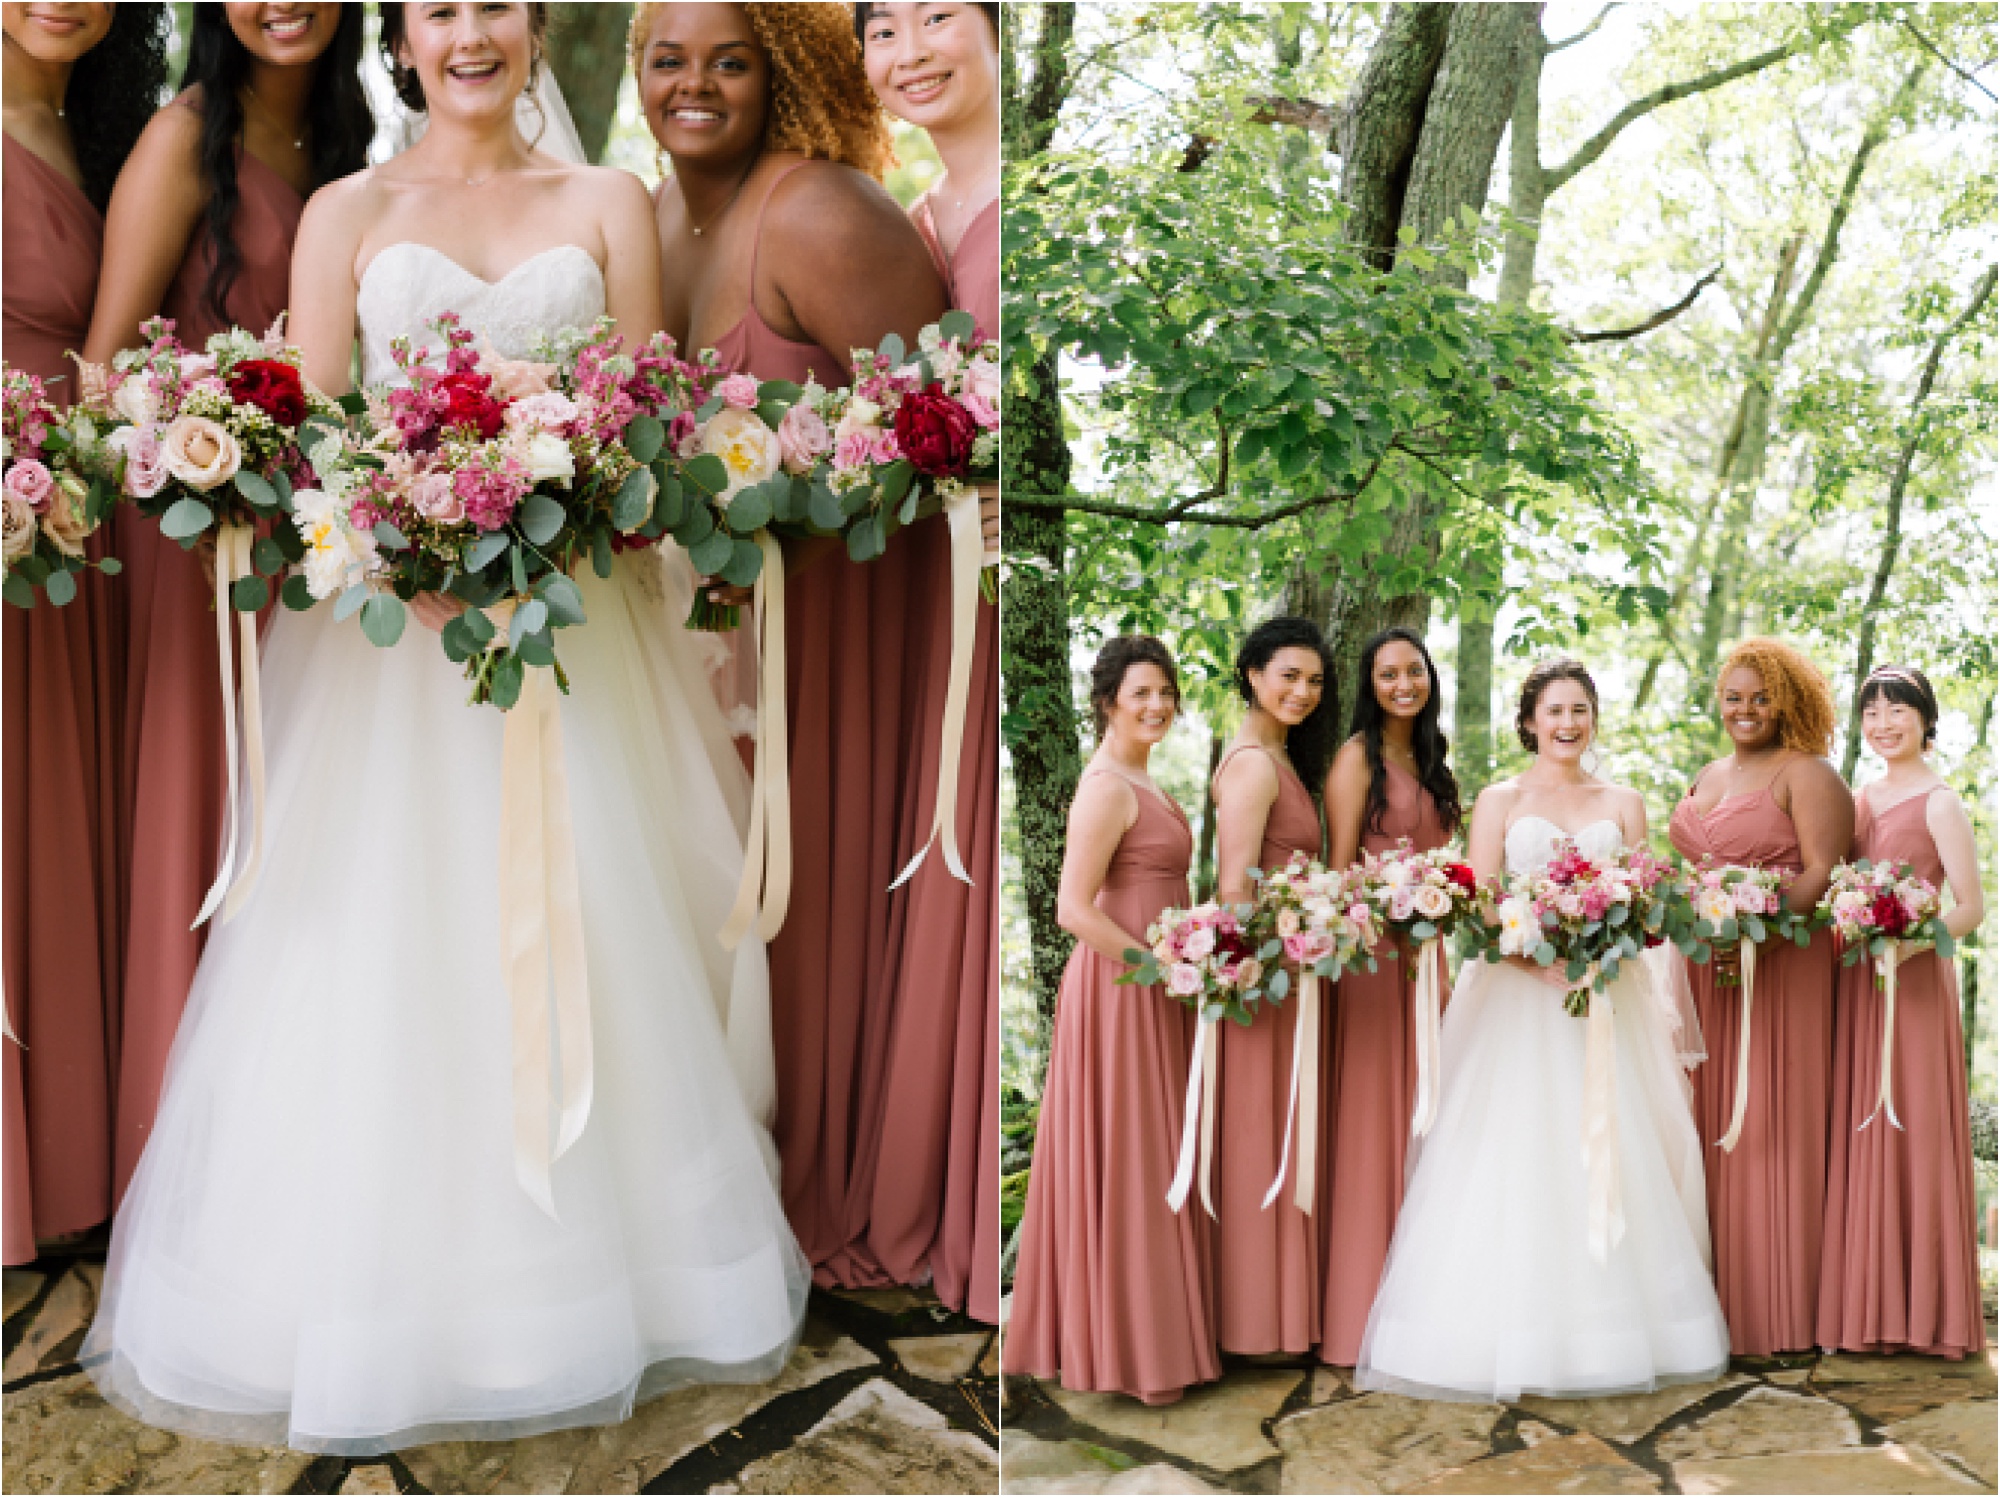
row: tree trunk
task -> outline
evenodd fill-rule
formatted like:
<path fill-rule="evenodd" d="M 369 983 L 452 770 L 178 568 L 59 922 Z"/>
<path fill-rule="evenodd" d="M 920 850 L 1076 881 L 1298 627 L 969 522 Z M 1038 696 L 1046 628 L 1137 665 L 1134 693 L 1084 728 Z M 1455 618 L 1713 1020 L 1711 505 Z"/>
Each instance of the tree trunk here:
<path fill-rule="evenodd" d="M 1424 120 L 1425 106 L 1444 52 L 1452 6 L 1439 3 L 1402 3 L 1391 10 L 1355 84 L 1339 142 L 1343 162 L 1342 197 L 1352 211 L 1346 228 L 1349 242 L 1374 250 L 1378 264 L 1385 269 L 1393 263 L 1409 177 Z"/>
<path fill-rule="evenodd" d="M 1495 644 L 1495 605 L 1485 598 L 1467 591 L 1460 605 L 1452 756 L 1463 802 L 1468 807 L 1492 777 L 1494 763 L 1492 696 Z"/>
<path fill-rule="evenodd" d="M 593 163 L 601 159 L 616 111 L 618 93 L 628 70 L 626 41 L 633 8 L 630 3 L 554 4 L 546 44 L 546 59 L 560 86 L 587 159 Z"/>
<path fill-rule="evenodd" d="M 1511 121 L 1509 172 L 1509 210 L 1516 223 L 1507 230 L 1496 304 L 1526 306 L 1531 298 L 1541 222 L 1547 202 L 1547 179 L 1541 163 L 1539 121 L 1541 72 L 1547 56 L 1547 41 L 1538 22 L 1524 47 Z"/>
<path fill-rule="evenodd" d="M 1055 919 L 1068 809 L 1079 773 L 1078 730 L 1072 698 L 1064 514 L 1003 506 L 1003 545 L 1010 561 L 1001 618 L 1008 745 L 1022 851 L 1022 886 L 1030 924 L 1032 971 L 1044 1064 L 1061 974 L 1073 942 Z M 1003 48 L 1003 126 L 1008 157 L 1017 162 L 1048 147 L 1065 97 L 1074 4 L 1010 5 L 1005 12 L 1009 35 Z M 1023 373 L 1011 370 L 1003 421 L 1003 487 L 1060 495 L 1070 487 L 1071 459 L 1063 428 L 1056 356 L 1050 351 Z M 1028 51 L 1033 77 L 1021 78 L 1022 52 Z M 1039 24 L 1026 35 L 1030 18 Z"/>
<path fill-rule="evenodd" d="M 1203 821 L 1195 859 L 1196 879 L 1196 896 L 1199 901 L 1206 901 L 1213 897 L 1215 882 L 1214 860 L 1216 811 L 1213 793 L 1213 785 L 1225 746 L 1224 739 L 1218 734 L 1212 734 L 1208 758 L 1208 771 L 1203 788 Z"/>

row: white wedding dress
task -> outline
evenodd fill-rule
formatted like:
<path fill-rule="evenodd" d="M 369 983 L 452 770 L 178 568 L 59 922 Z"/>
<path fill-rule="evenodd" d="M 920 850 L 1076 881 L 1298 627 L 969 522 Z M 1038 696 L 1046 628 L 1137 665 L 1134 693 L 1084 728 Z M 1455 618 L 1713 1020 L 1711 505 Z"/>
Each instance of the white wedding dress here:
<path fill-rule="evenodd" d="M 1512 1401 L 1521 1395 L 1601 1396 L 1717 1377 L 1727 1368 L 1730 1339 L 1712 1283 L 1700 1147 L 1676 1060 L 1670 999 L 1657 990 L 1649 962 L 1629 963 L 1611 987 L 1615 1053 L 1612 1146 L 1625 1230 L 1600 1263 L 1590 1248 L 1589 1183 L 1582 1147 L 1587 1021 L 1566 1014 L 1559 991 L 1514 965 L 1470 962 L 1462 972 L 1443 1022 L 1441 1102 L 1432 1131 L 1412 1153 L 1405 1198 L 1360 1352 L 1355 1385 L 1432 1399 Z M 1508 829 L 1505 856 L 1512 873 L 1545 867 L 1561 828 L 1531 815 Z M 1600 820 L 1575 838 L 1585 856 L 1613 854 L 1623 845 L 1617 823 Z"/>
<path fill-rule="evenodd" d="M 189 998 L 153 1133 L 118 1217 L 101 1306 L 83 1355 L 106 1398 L 140 1419 L 200 1435 L 358 1456 L 438 1439 L 505 1438 L 626 1417 L 635 1401 L 685 1382 L 761 1381 L 777 1375 L 796 1341 L 811 1280 L 775 1189 L 768 979 L 761 944 L 726 953 L 716 940 L 739 880 L 748 787 L 707 683 L 700 650 L 681 627 L 686 579 L 652 550 L 620 556 L 610 579 L 580 575 L 588 621 L 557 636 L 573 691 L 560 706 L 587 951 L 596 1090 L 586 1129 L 553 1169 L 554 1220 L 516 1183 L 510 1002 L 502 974 L 497 888 L 503 713 L 466 704 L 467 685 L 431 632 L 413 623 L 394 649 L 379 650 L 326 606 L 275 620 L 263 659 L 270 792 L 262 878 L 236 919 L 213 929 Z M 425 323 L 450 308 L 509 357 L 526 357 L 537 332 L 591 321 L 604 311 L 603 275 L 575 246 L 544 251 L 491 285 L 424 245 L 395 245 L 370 264 L 358 297 L 366 382 L 392 379 L 391 338 L 437 346 Z"/>

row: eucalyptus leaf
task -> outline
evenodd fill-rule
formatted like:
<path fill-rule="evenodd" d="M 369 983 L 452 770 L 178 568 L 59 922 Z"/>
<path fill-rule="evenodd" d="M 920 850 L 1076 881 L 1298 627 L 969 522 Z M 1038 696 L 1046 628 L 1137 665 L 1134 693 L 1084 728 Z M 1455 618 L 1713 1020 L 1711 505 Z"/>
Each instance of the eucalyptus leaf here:
<path fill-rule="evenodd" d="M 215 513 L 207 504 L 190 496 L 179 499 L 161 516 L 160 527 L 163 535 L 173 540 L 188 540 L 199 536 L 215 523 Z"/>
<path fill-rule="evenodd" d="M 67 570 L 59 570 L 51 572 L 44 585 L 44 593 L 51 605 L 59 608 L 65 606 L 75 599 L 78 589 L 75 575 Z"/>
<path fill-rule="evenodd" d="M 234 486 L 243 499 L 258 510 L 274 510 L 279 506 L 278 494 L 271 484 L 260 475 L 247 469 L 240 469 L 234 477 Z"/>
<path fill-rule="evenodd" d="M 230 596 L 231 606 L 238 612 L 255 612 L 266 606 L 270 600 L 269 582 L 263 576 L 249 576 L 236 579 L 231 588 Z"/>
<path fill-rule="evenodd" d="M 550 496 L 537 492 L 529 495 L 516 512 L 516 521 L 529 542 L 538 546 L 545 545 L 554 540 L 566 521 L 566 514 L 562 505 Z"/>
<path fill-rule="evenodd" d="M 725 566 L 729 565 L 735 553 L 735 540 L 725 531 L 713 531 L 701 541 L 688 548 L 690 561 L 698 573 L 704 576 L 717 576 Z"/>
<path fill-rule="evenodd" d="M 732 542 L 732 556 L 717 575 L 733 585 L 748 587 L 754 583 L 762 570 L 763 558 L 761 550 L 754 541 L 738 539 Z"/>
<path fill-rule="evenodd" d="M 281 600 L 289 610 L 301 612 L 309 610 L 316 602 L 305 576 L 301 574 L 286 578 L 280 593 Z"/>
<path fill-rule="evenodd" d="M 659 454 L 665 442 L 666 430 L 660 421 L 649 415 L 639 415 L 629 424 L 625 433 L 625 446 L 634 459 L 643 464 L 652 462 Z"/>
<path fill-rule="evenodd" d="M 378 648 L 389 648 L 397 643 L 405 628 L 407 612 L 402 600 L 389 593 L 381 593 L 369 598 L 361 610 L 361 625 L 364 635 Z"/>
<path fill-rule="evenodd" d="M 462 564 L 467 571 L 479 571 L 502 556 L 510 544 L 510 538 L 504 530 L 496 530 L 485 533 L 472 542 L 464 554 Z"/>
<path fill-rule="evenodd" d="M 371 595 L 371 589 L 365 584 L 355 584 L 344 591 L 335 602 L 334 617 L 337 622 L 344 621 L 362 608 Z"/>

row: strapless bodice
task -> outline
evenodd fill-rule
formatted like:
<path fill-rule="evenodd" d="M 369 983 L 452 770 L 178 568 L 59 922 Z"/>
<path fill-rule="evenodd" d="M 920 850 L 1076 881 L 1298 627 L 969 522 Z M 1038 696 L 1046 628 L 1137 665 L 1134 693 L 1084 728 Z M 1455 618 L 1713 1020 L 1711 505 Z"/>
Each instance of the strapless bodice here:
<path fill-rule="evenodd" d="M 1620 853 L 1624 846 L 1621 828 L 1614 819 L 1600 819 L 1587 824 L 1572 836 L 1547 818 L 1531 814 L 1522 817 L 1507 829 L 1505 841 L 1505 860 L 1508 873 L 1533 875 L 1541 873 L 1553 859 L 1556 844 L 1563 840 L 1573 841 L 1584 858 L 1608 859 Z"/>
<path fill-rule="evenodd" d="M 578 245 L 559 245 L 530 256 L 493 282 L 485 280 L 430 245 L 407 241 L 390 245 L 376 255 L 362 275 L 355 302 L 362 352 L 362 381 L 369 386 L 391 382 L 398 377 L 390 346 L 397 337 L 406 337 L 419 352 L 440 351 L 443 342 L 429 323 L 447 311 L 454 313 L 505 358 L 529 358 L 539 337 L 569 327 L 588 327 L 604 314 L 606 307 L 604 276 L 594 257 Z"/>

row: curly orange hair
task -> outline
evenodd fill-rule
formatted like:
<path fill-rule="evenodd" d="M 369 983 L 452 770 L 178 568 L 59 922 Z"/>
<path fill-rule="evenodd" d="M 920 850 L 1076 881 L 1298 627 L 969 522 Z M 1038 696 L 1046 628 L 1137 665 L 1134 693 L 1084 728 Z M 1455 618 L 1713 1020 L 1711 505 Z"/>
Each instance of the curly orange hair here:
<path fill-rule="evenodd" d="M 849 165 L 879 180 L 894 161 L 890 132 L 881 107 L 867 78 L 849 6 L 835 3 L 743 3 L 739 7 L 770 61 L 772 80 L 764 150 L 793 153 Z M 635 74 L 639 71 L 646 42 L 661 3 L 635 5 L 627 49 Z"/>
<path fill-rule="evenodd" d="M 1835 730 L 1835 702 L 1826 676 L 1810 658 L 1789 643 L 1764 636 L 1739 641 L 1730 651 L 1718 671 L 1717 688 L 1735 668 L 1749 668 L 1758 674 L 1778 714 L 1779 739 L 1786 748 L 1823 758 L 1831 752 Z"/>

